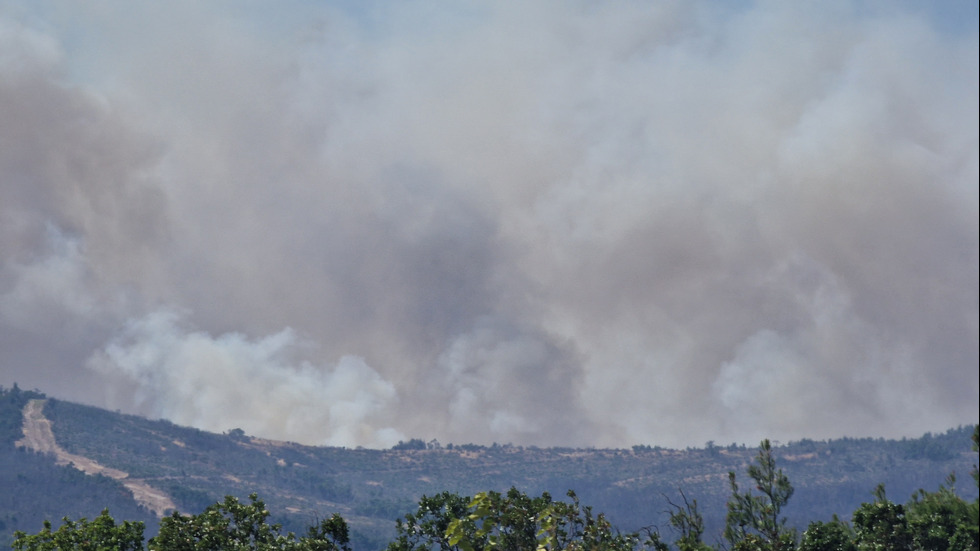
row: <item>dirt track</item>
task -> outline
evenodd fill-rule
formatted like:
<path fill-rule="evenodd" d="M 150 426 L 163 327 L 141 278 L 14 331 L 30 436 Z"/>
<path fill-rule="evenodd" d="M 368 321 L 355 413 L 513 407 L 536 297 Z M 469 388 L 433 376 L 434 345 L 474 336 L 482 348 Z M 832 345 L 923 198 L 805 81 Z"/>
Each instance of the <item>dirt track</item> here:
<path fill-rule="evenodd" d="M 25 447 L 37 452 L 55 455 L 58 465 L 69 465 L 89 475 L 100 474 L 118 480 L 132 493 L 135 500 L 141 505 L 153 511 L 156 515 L 161 516 L 176 508 L 174 502 L 163 492 L 148 485 L 144 480 L 129 478 L 128 473 L 102 465 L 91 459 L 70 453 L 58 446 L 52 431 L 52 423 L 43 414 L 45 400 L 31 400 L 24 408 L 23 438 L 16 442 L 17 446 Z"/>

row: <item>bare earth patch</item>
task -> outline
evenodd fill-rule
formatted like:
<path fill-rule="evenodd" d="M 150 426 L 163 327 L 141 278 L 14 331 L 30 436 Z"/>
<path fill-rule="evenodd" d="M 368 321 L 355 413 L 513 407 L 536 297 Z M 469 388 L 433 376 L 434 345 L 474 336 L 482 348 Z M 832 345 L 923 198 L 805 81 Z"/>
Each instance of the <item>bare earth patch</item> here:
<path fill-rule="evenodd" d="M 161 517 L 169 511 L 176 509 L 176 505 L 166 493 L 151 486 L 141 479 L 129 478 L 129 474 L 123 471 L 104 466 L 86 457 L 69 453 L 58 445 L 51 429 L 52 423 L 43 414 L 45 400 L 36 399 L 28 402 L 23 411 L 24 418 L 23 429 L 24 437 L 16 442 L 17 447 L 25 447 L 37 452 L 55 455 L 58 465 L 70 465 L 88 475 L 100 474 L 118 480 L 130 491 L 137 502 Z"/>

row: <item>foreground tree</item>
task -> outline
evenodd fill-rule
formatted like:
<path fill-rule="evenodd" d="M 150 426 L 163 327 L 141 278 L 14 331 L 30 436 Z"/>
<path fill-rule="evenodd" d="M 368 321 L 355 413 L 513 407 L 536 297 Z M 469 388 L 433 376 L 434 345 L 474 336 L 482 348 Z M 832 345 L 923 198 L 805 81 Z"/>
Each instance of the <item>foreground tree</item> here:
<path fill-rule="evenodd" d="M 921 490 L 915 494 L 906 506 L 906 512 L 908 527 L 915 548 L 927 551 L 965 551 L 976 550 L 980 544 L 978 540 L 978 518 L 976 502 L 968 503 L 954 493 L 956 477 L 950 474 L 946 485 L 941 486 L 938 491 L 929 493 Z"/>
<path fill-rule="evenodd" d="M 639 543 L 638 534 L 620 534 L 602 514 L 595 515 L 590 507 L 582 507 L 573 491 L 567 492 L 571 502 L 554 502 L 548 493 L 533 498 L 513 488 L 505 495 L 494 492 L 479 493 L 471 502 L 468 514 L 451 522 L 446 532 L 448 543 L 463 551 L 482 551 L 486 550 L 517 551 L 533 550 L 544 551 L 633 551 Z"/>
<path fill-rule="evenodd" d="M 852 514 L 852 521 L 856 534 L 855 539 L 859 550 L 898 551 L 912 549 L 912 535 L 908 525 L 904 506 L 893 502 L 887 499 L 883 485 L 879 485 L 874 492 L 875 500 L 870 503 L 864 503 Z"/>
<path fill-rule="evenodd" d="M 150 551 L 222 551 L 245 550 L 268 551 L 349 551 L 349 532 L 346 522 L 337 514 L 310 528 L 306 536 L 298 538 L 292 533 L 281 534 L 281 525 L 268 523 L 269 512 L 262 501 L 254 493 L 249 496 L 250 503 L 243 503 L 233 496 L 227 496 L 224 501 L 210 506 L 198 515 L 184 516 L 177 512 L 161 520 L 159 535 L 149 540 Z"/>
<path fill-rule="evenodd" d="M 697 500 L 689 500 L 682 490 L 680 493 L 683 505 L 675 503 L 665 496 L 668 503 L 671 507 L 669 514 L 669 522 L 671 526 L 678 534 L 678 538 L 674 544 L 679 551 L 711 551 L 712 547 L 703 542 L 703 537 L 705 529 L 703 516 L 698 509 Z M 659 551 L 664 551 L 668 549 L 667 545 L 661 542 L 659 533 L 651 532 L 647 543 Z"/>
<path fill-rule="evenodd" d="M 734 551 L 747 550 L 779 551 L 794 549 L 796 537 L 795 531 L 785 527 L 786 520 L 782 515 L 782 510 L 795 490 L 781 469 L 777 469 L 769 439 L 762 441 L 754 463 L 748 467 L 748 475 L 755 483 L 755 487 L 762 495 L 756 495 L 749 491 L 740 493 L 734 472 L 729 472 L 729 481 L 732 494 L 727 505 L 726 527 L 723 533 Z"/>
<path fill-rule="evenodd" d="M 853 531 L 848 525 L 835 516 L 830 522 L 811 522 L 803 534 L 798 547 L 799 551 L 857 551 L 857 547 L 853 540 L 854 536 Z"/>
<path fill-rule="evenodd" d="M 622 533 L 616 530 L 602 513 L 594 514 L 592 508 L 588 506 L 582 507 L 574 492 L 568 491 L 568 496 L 572 502 L 556 502 L 545 510 L 539 517 L 540 529 L 537 549 L 544 551 L 556 551 L 560 550 L 575 551 L 582 550 L 631 551 L 639 547 L 640 539 L 638 533 Z M 659 541 L 659 534 L 654 532 L 646 543 L 657 549 L 656 545 Z"/>
<path fill-rule="evenodd" d="M 90 522 L 84 517 L 75 522 L 65 517 L 62 524 L 56 531 L 52 531 L 52 524 L 48 521 L 44 522 L 42 531 L 32 536 L 19 531 L 14 534 L 15 540 L 11 547 L 18 551 L 55 551 L 66 550 L 89 551 L 139 551 L 143 549 L 144 535 L 144 526 L 142 522 L 125 521 L 121 525 L 117 525 L 106 509 L 101 514 Z"/>
<path fill-rule="evenodd" d="M 404 518 L 396 521 L 396 539 L 388 545 L 387 551 L 409 551 L 424 550 L 459 551 L 459 546 L 450 543 L 446 534 L 452 521 L 468 516 L 471 499 L 448 491 L 432 496 L 422 496 L 416 511 L 406 514 Z M 471 540 L 476 540 L 475 529 L 465 534 Z"/>

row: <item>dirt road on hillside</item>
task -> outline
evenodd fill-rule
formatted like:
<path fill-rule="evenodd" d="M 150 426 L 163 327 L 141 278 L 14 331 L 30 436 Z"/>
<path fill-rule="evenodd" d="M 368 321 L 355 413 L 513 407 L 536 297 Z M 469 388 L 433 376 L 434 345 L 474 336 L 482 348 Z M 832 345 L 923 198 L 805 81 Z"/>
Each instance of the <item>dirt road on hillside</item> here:
<path fill-rule="evenodd" d="M 16 442 L 17 446 L 28 448 L 37 452 L 55 455 L 58 465 L 70 465 L 88 475 L 100 474 L 118 480 L 130 491 L 137 502 L 161 517 L 169 511 L 176 509 L 176 505 L 166 493 L 150 486 L 142 479 L 129 478 L 129 474 L 123 471 L 104 466 L 86 457 L 69 453 L 58 445 L 52 431 L 52 423 L 43 414 L 45 400 L 36 399 L 28 402 L 23 411 L 23 428 L 24 438 Z"/>

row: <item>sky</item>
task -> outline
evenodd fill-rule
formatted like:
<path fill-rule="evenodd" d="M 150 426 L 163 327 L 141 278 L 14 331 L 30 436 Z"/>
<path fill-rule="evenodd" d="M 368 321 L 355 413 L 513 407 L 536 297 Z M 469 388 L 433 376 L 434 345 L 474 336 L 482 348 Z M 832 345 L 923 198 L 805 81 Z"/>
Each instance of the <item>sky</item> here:
<path fill-rule="evenodd" d="M 976 2 L 591 1 L 195 2 L 21 0 L 0 3 L 0 385 L 39 389 L 51 396 L 220 432 L 240 428 L 250 435 L 318 445 L 384 447 L 412 438 L 452 443 L 617 447 L 645 444 L 677 447 L 844 437 L 912 437 L 978 421 L 978 172 L 978 22 Z"/>

